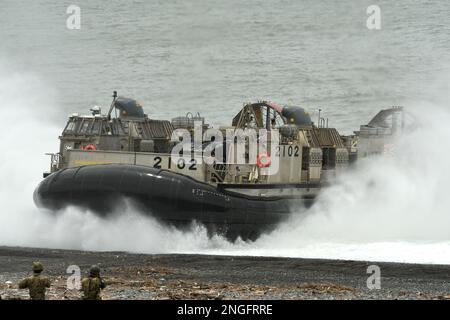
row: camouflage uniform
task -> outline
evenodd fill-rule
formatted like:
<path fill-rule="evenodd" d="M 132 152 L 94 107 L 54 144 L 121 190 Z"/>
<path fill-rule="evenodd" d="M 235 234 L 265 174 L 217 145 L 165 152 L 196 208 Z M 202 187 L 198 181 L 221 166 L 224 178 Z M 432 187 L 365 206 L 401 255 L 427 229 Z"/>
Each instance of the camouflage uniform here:
<path fill-rule="evenodd" d="M 33 276 L 27 278 L 23 280 L 19 283 L 19 289 L 29 289 L 30 298 L 33 300 L 44 300 L 45 296 L 46 288 L 49 288 L 51 283 L 48 277 L 40 275 L 43 270 L 43 265 L 39 262 L 33 262 L 33 272 L 34 272 Z"/>
<path fill-rule="evenodd" d="M 100 274 L 100 269 L 96 266 L 91 267 L 91 268 L 89 277 L 82 280 L 82 287 L 81 289 L 83 293 L 83 300 L 101 300 L 100 291 L 106 287 L 105 282 L 101 279 Z"/>

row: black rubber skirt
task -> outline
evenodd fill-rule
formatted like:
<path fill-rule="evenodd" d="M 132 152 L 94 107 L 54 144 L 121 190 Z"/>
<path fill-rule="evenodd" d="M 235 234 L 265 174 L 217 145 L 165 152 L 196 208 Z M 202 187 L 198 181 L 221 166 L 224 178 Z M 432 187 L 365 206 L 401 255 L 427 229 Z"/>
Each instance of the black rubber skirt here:
<path fill-rule="evenodd" d="M 68 206 L 76 206 L 85 208 L 105 217 L 119 212 L 124 209 L 123 205 L 129 201 L 143 214 L 152 216 L 161 222 L 181 228 L 189 227 L 194 221 L 205 225 L 210 235 L 217 233 L 225 236 L 232 240 L 238 237 L 245 239 L 256 239 L 262 232 L 269 232 L 276 228 L 277 224 L 287 219 L 293 207 L 299 208 L 311 205 L 312 200 L 300 200 L 275 198 L 271 199 L 247 197 L 219 190 L 211 185 L 200 182 L 190 177 L 165 170 L 145 166 L 113 164 L 85 166 L 61 170 L 48 176 L 39 184 L 34 193 L 34 201 L 38 207 L 54 210 L 58 210 Z"/>

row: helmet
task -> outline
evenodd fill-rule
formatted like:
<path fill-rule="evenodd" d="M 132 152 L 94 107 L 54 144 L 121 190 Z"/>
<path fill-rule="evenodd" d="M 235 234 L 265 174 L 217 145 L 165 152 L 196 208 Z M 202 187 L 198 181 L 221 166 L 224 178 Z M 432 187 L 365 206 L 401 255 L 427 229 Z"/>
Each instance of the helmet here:
<path fill-rule="evenodd" d="M 43 267 L 42 263 L 38 261 L 34 261 L 36 262 L 33 262 L 32 267 L 33 271 L 38 273 L 43 271 L 44 268 Z"/>
<path fill-rule="evenodd" d="M 90 269 L 90 275 L 92 276 L 96 276 L 96 277 L 100 275 L 100 269 L 97 265 L 93 265 Z"/>

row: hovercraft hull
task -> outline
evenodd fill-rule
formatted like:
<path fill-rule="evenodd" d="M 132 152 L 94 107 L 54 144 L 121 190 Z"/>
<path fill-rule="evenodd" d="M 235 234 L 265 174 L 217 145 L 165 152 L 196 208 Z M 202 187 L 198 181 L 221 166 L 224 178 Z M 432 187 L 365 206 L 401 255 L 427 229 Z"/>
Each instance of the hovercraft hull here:
<path fill-rule="evenodd" d="M 281 222 L 287 219 L 292 207 L 309 206 L 313 203 L 313 199 L 258 198 L 239 195 L 220 190 L 211 185 L 200 182 L 190 177 L 170 171 L 162 170 L 146 166 L 113 164 L 104 164 L 63 169 L 48 176 L 39 185 L 34 193 L 34 201 L 38 207 L 56 210 L 72 205 L 87 208 L 103 216 L 119 211 L 124 203 L 123 199 L 131 199 L 140 211 L 152 216 L 161 222 L 183 228 L 191 225 L 193 221 L 200 223 L 207 227 L 209 234 L 219 233 L 233 240 L 239 236 L 244 239 L 256 239 L 261 233 L 271 231 Z"/>

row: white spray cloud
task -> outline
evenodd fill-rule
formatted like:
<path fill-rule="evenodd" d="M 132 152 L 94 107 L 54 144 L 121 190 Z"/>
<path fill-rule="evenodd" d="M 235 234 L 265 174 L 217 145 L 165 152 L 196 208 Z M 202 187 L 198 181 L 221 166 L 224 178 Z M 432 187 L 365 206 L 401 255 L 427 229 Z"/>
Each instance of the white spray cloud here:
<path fill-rule="evenodd" d="M 118 250 L 153 253 L 193 251 L 227 246 L 227 242 L 219 237 L 208 239 L 205 229 L 194 224 L 191 231 L 185 232 L 163 226 L 152 219 L 141 215 L 130 206 L 121 214 L 108 219 L 103 219 L 90 212 L 71 207 L 57 213 L 38 210 L 32 200 L 33 191 L 42 178 L 42 172 L 49 168 L 49 157 L 44 154 L 58 149 L 58 136 L 64 124 L 57 126 L 50 123 L 48 119 L 52 112 L 58 112 L 55 95 L 50 93 L 47 87 L 39 77 L 31 75 L 15 74 L 8 70 L 0 68 L 0 112 L 3 120 L 1 125 L 0 156 L 0 245 L 8 245 L 99 250 Z"/>
<path fill-rule="evenodd" d="M 447 109 L 429 105 L 421 104 L 420 108 L 411 106 L 408 111 L 413 113 L 418 121 L 416 129 L 400 137 L 395 144 L 395 152 L 393 156 L 381 156 L 361 161 L 356 168 L 343 175 L 335 185 L 323 191 L 316 205 L 307 212 L 296 212 L 291 221 L 283 225 L 271 234 L 263 236 L 252 245 L 253 254 L 262 254 L 322 258 L 365 259 L 407 262 L 440 263 L 450 263 L 450 202 L 448 181 L 450 181 L 449 159 L 450 155 L 449 143 L 450 139 L 450 113 Z"/>

